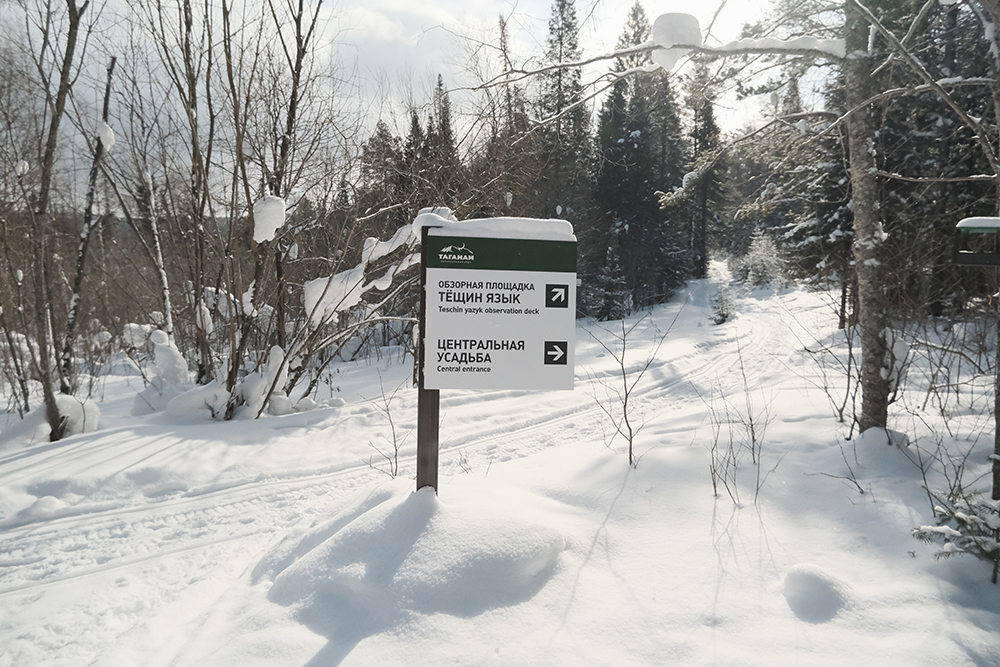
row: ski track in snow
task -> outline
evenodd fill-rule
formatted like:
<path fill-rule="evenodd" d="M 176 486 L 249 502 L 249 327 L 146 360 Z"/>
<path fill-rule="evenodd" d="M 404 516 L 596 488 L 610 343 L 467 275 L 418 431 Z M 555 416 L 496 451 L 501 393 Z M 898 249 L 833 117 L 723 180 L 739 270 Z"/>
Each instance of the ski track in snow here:
<path fill-rule="evenodd" d="M 152 624 L 170 614 L 184 597 L 190 581 L 231 582 L 256 563 L 261 554 L 290 532 L 328 519 L 346 496 L 386 478 L 379 454 L 371 450 L 371 458 L 326 465 L 325 469 L 302 467 L 266 473 L 254 472 L 157 495 L 96 499 L 56 509 L 52 516 L 32 515 L 10 518 L 0 535 L 0 603 L 14 615 L 52 587 L 89 579 L 121 587 L 122 600 L 112 613 L 81 600 L 81 609 L 60 611 L 71 624 L 76 614 L 99 615 L 113 630 L 74 638 L 72 648 L 59 651 L 60 665 L 85 664 L 102 650 L 108 634 L 123 634 L 137 623 Z M 644 419 L 661 421 L 640 435 L 643 449 L 700 444 L 672 439 L 674 432 L 684 434 L 706 421 L 709 405 L 721 395 L 744 393 L 743 374 L 756 384 L 750 389 L 773 393 L 790 389 L 768 379 L 802 349 L 793 317 L 765 310 L 753 311 L 753 298 L 742 301 L 748 309 L 723 327 L 710 324 L 710 281 L 695 282 L 685 304 L 658 309 L 648 322 L 665 330 L 680 310 L 677 326 L 667 336 L 670 357 L 662 349 L 630 396 L 634 412 Z M 621 369 L 583 327 L 610 341 L 597 322 L 584 322 L 577 332 L 577 390 L 571 395 L 519 391 L 441 392 L 441 478 L 466 473 L 487 476 L 492 463 L 531 456 L 551 446 L 579 440 L 607 441 L 607 417 L 598 403 L 619 388 Z M 53 471 L 75 459 L 94 461 L 96 452 L 82 450 L 89 442 L 62 447 L 48 459 L 50 447 L 0 453 L 0 469 L 10 472 L 46 461 Z M 310 428 L 350 428 L 351 419 L 373 419 L 377 400 L 346 405 L 335 419 L 289 423 L 296 437 L 309 437 Z M 416 393 L 408 390 L 398 395 L 392 411 L 402 431 L 414 427 Z M 648 360 L 651 337 L 637 334 L 627 351 L 626 368 L 633 374 Z M 140 583 L 142 573 L 170 562 L 170 575 L 160 577 L 154 602 Z M 188 456 L 197 444 L 183 445 L 181 436 L 165 436 L 157 455 Z M 401 476 L 411 475 L 416 445 L 410 440 L 399 450 Z M 671 410 L 681 419 L 676 427 L 659 417 Z M 124 452 L 121 448 L 108 450 L 103 463 L 109 464 Z M 32 646 L 45 646 L 50 637 L 25 637 Z M 140 456 L 149 441 L 138 438 L 133 450 Z M 796 317 L 831 316 L 825 307 L 822 313 L 799 312 Z M 126 465 L 140 472 L 148 455 Z M 493 403 L 504 406 L 503 412 L 490 409 Z M 0 613 L 0 629 L 8 623 Z M 273 427 L 280 437 L 281 421 Z"/>
<path fill-rule="evenodd" d="M 78 514 L 49 519 L 33 519 L 0 535 L 0 596 L 83 576 L 98 573 L 225 542 L 260 537 L 262 532 L 274 536 L 305 519 L 294 501 L 309 494 L 311 512 L 330 507 L 353 490 L 382 476 L 367 463 L 362 463 L 324 474 L 304 473 L 287 478 L 232 481 L 227 488 L 189 492 L 184 495 L 137 506 L 77 507 Z M 442 399 L 442 473 L 455 473 L 462 466 L 481 467 L 490 463 L 529 456 L 566 437 L 586 437 L 599 428 L 605 416 L 585 387 L 579 387 L 573 406 L 541 414 L 528 410 L 525 417 L 487 418 L 484 426 L 463 425 L 460 438 L 447 438 L 448 417 L 462 408 L 484 406 L 497 399 L 535 401 L 538 394 L 526 391 L 476 392 L 446 392 Z M 747 316 L 736 320 L 736 327 L 715 327 L 713 339 L 692 344 L 685 355 L 655 359 L 648 369 L 648 379 L 637 386 L 632 396 L 637 413 L 661 405 L 665 398 L 703 410 L 707 398 L 687 388 L 700 384 L 703 391 L 742 363 L 748 376 L 755 376 L 772 361 L 760 351 L 774 348 L 774 335 L 785 324 Z M 578 385 L 620 382 L 620 368 L 613 367 L 601 374 L 578 373 Z M 636 371 L 647 360 L 646 351 L 627 349 L 627 366 Z M 578 331 L 578 345 L 597 346 L 585 331 Z M 703 306 L 688 306 L 697 318 L 703 316 Z M 416 452 L 408 447 L 399 454 L 410 460 Z M 509 441 L 518 441 L 516 450 L 503 447 Z M 56 534 L 59 552 L 50 552 Z M 128 550 L 142 547 L 146 552 Z"/>

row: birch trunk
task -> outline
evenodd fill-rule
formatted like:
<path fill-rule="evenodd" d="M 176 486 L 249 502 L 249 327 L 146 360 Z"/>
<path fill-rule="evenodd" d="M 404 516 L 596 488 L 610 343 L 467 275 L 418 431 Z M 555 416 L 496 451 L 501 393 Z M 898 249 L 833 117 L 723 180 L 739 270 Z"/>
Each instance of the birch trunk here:
<path fill-rule="evenodd" d="M 862 355 L 860 380 L 862 391 L 862 410 L 859 425 L 861 431 L 874 427 L 887 427 L 889 381 L 886 366 L 888 352 L 885 333 L 888 326 L 884 274 L 880 261 L 884 232 L 880 218 L 873 140 L 875 135 L 870 104 L 851 114 L 847 120 L 854 234 L 853 252 L 858 282 L 859 311 L 858 316 L 861 337 Z M 869 24 L 852 2 L 846 2 L 845 6 L 846 22 L 845 26 L 846 56 L 844 68 L 847 107 L 852 110 L 863 104 L 871 95 L 871 60 L 868 51 Z"/>
<path fill-rule="evenodd" d="M 75 382 L 75 374 L 73 366 L 73 347 L 82 301 L 82 291 L 85 267 L 91 238 L 98 225 L 99 217 L 94 215 L 94 205 L 98 175 L 104 155 L 107 149 L 99 135 L 89 174 L 83 224 L 80 236 L 69 310 L 64 335 L 61 360 L 60 389 L 63 394 L 72 394 Z M 113 56 L 107 69 L 107 79 L 103 105 L 102 122 L 107 124 L 109 117 L 109 106 L 112 78 L 116 62 Z"/>

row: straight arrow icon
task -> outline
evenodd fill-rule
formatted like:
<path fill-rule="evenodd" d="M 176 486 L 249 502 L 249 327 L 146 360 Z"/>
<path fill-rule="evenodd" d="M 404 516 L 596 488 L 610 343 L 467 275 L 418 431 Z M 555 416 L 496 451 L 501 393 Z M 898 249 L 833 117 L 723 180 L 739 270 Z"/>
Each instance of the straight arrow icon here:
<path fill-rule="evenodd" d="M 568 365 L 568 342 L 564 341 L 546 341 L 544 344 L 544 350 L 545 354 L 544 365 Z"/>

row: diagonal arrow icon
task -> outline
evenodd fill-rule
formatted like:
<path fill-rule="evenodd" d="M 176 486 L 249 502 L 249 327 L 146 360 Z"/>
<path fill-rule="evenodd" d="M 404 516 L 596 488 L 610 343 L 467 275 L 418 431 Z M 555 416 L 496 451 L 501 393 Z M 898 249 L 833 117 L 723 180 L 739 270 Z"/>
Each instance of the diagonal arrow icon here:
<path fill-rule="evenodd" d="M 545 307 L 550 308 L 569 308 L 569 284 L 547 284 L 545 294 Z"/>

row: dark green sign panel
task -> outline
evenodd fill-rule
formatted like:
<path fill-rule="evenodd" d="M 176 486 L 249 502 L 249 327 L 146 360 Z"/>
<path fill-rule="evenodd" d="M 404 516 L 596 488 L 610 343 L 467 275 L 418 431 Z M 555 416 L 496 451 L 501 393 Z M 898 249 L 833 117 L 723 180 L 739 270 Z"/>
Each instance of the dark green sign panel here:
<path fill-rule="evenodd" d="M 426 260 L 428 268 L 555 272 L 576 273 L 576 243 L 572 241 L 446 236 L 427 236 Z"/>

